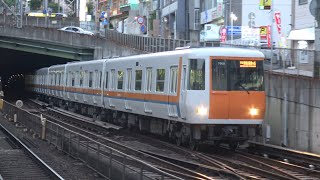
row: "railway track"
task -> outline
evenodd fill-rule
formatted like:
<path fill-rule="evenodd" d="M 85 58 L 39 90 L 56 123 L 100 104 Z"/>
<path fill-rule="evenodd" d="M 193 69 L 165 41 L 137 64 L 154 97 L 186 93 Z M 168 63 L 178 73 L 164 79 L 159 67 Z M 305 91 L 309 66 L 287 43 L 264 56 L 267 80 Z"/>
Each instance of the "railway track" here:
<path fill-rule="evenodd" d="M 293 164 L 283 163 L 266 159 L 241 152 L 231 152 L 220 154 L 212 154 L 193 152 L 162 141 L 156 140 L 152 138 L 138 136 L 144 142 L 154 142 L 150 144 L 160 147 L 158 146 L 165 147 L 177 153 L 171 156 L 164 153 L 146 150 L 142 148 L 135 147 L 130 143 L 125 144 L 126 140 L 120 140 L 121 144 L 116 141 L 101 135 L 110 135 L 110 132 L 105 130 L 101 131 L 97 130 L 100 128 L 91 128 L 86 127 L 86 131 L 80 128 L 84 126 L 79 123 L 75 123 L 71 120 L 67 124 L 65 120 L 71 119 L 74 113 L 66 113 L 60 110 L 47 108 L 51 113 L 51 117 L 47 116 L 47 118 L 61 118 L 59 121 L 69 128 L 74 128 L 92 138 L 99 138 L 99 142 L 103 143 L 139 158 L 144 159 L 160 169 L 186 179 L 193 178 L 197 179 L 201 178 L 206 179 L 214 178 L 243 179 L 318 179 L 318 171 L 307 169 Z M 190 157 L 193 161 L 174 158 L 180 155 L 183 154 Z M 182 170 L 180 170 L 185 168 L 198 170 L 193 172 Z M 179 164 L 182 168 L 173 167 L 172 164 L 174 165 Z M 137 141 L 132 137 L 132 133 L 130 133 L 131 141 Z M 69 123 L 79 125 L 71 127 Z M 92 132 L 92 131 L 101 133 L 98 135 Z M 121 134 L 125 134 L 127 132 L 122 130 Z M 164 163 L 171 162 L 171 165 L 163 164 Z M 92 121 L 90 118 L 85 121 Z M 165 162 L 159 163 L 162 159 Z M 81 118 L 79 115 L 77 118 Z M 121 128 L 117 128 L 118 131 Z"/>
<path fill-rule="evenodd" d="M 273 159 L 274 159 L 291 163 L 304 167 L 311 169 L 318 170 L 320 170 L 320 155 L 316 154 L 299 151 L 286 148 L 282 147 L 254 142 L 249 141 L 250 147 L 250 153 L 252 153 L 267 156 Z"/>
<path fill-rule="evenodd" d="M 73 116 L 73 113 L 67 112 L 61 110 L 50 108 L 46 108 L 48 112 L 42 111 L 42 115 L 46 118 L 51 120 L 64 126 L 73 131 L 79 132 L 81 134 L 91 138 L 96 139 L 101 143 L 118 150 L 126 154 L 136 157 L 149 163 L 155 167 L 184 179 L 226 179 L 229 177 L 236 177 L 234 173 L 218 168 L 213 168 L 209 166 L 204 166 L 200 164 L 180 160 L 180 165 L 167 161 L 155 156 L 149 154 L 143 151 L 139 150 L 118 142 L 117 141 L 107 137 L 105 135 L 109 136 L 116 130 L 122 129 L 118 127 L 108 127 L 109 130 L 104 129 L 103 131 L 98 131 L 102 128 L 94 128 L 98 123 L 90 123 L 89 127 L 84 126 L 83 124 L 75 121 L 75 119 L 83 119 L 80 121 L 87 121 L 92 122 L 89 118 L 81 116 L 82 115 Z M 101 123 L 105 126 L 109 126 L 107 124 Z M 195 169 L 197 170 L 190 170 Z"/>
<path fill-rule="evenodd" d="M 4 126 L 0 125 L 0 179 L 64 179 L 43 161 L 35 154 L 21 141 L 6 129 Z"/>

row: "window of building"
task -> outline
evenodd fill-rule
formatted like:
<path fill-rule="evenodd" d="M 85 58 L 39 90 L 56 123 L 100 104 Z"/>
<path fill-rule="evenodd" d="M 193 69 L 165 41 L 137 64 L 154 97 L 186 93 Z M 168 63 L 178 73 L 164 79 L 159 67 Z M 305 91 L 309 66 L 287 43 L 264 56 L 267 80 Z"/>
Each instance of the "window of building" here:
<path fill-rule="evenodd" d="M 121 90 L 122 88 L 123 90 L 123 84 L 124 72 L 122 71 L 118 71 L 118 75 L 117 78 L 118 82 L 117 85 L 117 89 Z"/>
<path fill-rule="evenodd" d="M 189 62 L 189 82 L 188 89 L 191 90 L 204 90 L 205 88 L 205 60 L 203 59 L 190 59 Z"/>
<path fill-rule="evenodd" d="M 135 90 L 137 91 L 141 91 L 142 87 L 142 70 L 136 70 L 135 73 Z"/>
<path fill-rule="evenodd" d="M 301 5 L 308 4 L 308 0 L 299 0 L 299 5 Z"/>
<path fill-rule="evenodd" d="M 163 92 L 164 90 L 165 74 L 165 69 L 157 69 L 157 73 L 156 86 L 156 91 L 159 92 Z"/>

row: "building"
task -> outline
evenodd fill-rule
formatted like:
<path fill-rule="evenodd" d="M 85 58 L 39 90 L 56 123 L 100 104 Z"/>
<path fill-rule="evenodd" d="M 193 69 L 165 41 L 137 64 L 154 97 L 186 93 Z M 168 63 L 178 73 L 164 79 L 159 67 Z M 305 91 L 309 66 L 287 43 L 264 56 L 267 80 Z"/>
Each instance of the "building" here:
<path fill-rule="evenodd" d="M 309 9 L 311 1 L 305 0 L 293 0 L 292 3 L 293 3 L 292 8 L 293 13 L 292 14 L 292 29 L 288 35 L 288 39 L 292 41 L 292 43 L 291 48 L 298 49 L 302 49 L 313 50 L 315 49 L 314 45 L 315 37 L 315 26 L 316 22 L 314 17 L 311 13 Z M 316 0 L 313 1 L 316 2 Z"/>

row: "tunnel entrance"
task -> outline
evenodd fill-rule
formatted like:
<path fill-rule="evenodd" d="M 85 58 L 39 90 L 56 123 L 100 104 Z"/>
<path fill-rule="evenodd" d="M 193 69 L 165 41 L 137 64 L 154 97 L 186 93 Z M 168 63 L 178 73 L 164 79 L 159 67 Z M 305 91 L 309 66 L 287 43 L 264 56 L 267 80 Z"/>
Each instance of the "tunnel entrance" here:
<path fill-rule="evenodd" d="M 43 67 L 47 67 L 53 65 L 60 64 L 64 64 L 68 62 L 74 61 L 75 60 L 56 57 L 50 56 L 31 53 L 13 50 L 2 48 L 0 48 L 0 75 L 1 79 L 0 88 L 4 93 L 4 98 L 7 99 L 18 98 L 22 98 L 26 95 L 24 81 L 25 75 Z"/>

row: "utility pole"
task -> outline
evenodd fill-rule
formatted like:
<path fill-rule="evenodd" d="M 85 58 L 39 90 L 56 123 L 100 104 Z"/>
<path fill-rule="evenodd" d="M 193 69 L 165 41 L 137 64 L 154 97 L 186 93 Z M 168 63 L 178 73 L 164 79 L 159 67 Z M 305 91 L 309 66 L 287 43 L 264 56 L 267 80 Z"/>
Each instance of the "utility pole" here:
<path fill-rule="evenodd" d="M 47 28 L 48 20 L 48 16 L 47 18 L 48 12 L 47 13 L 48 9 L 48 0 L 44 0 L 45 5 L 44 3 L 45 8 L 44 13 L 45 11 L 45 25 Z"/>
<path fill-rule="evenodd" d="M 95 30 L 96 33 L 99 33 L 100 29 L 100 24 L 99 19 L 100 15 L 99 10 L 99 1 L 98 0 L 94 1 L 96 2 L 95 9 L 96 9 L 95 18 L 96 27 Z"/>

